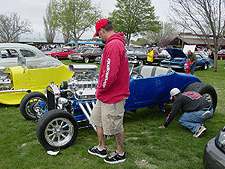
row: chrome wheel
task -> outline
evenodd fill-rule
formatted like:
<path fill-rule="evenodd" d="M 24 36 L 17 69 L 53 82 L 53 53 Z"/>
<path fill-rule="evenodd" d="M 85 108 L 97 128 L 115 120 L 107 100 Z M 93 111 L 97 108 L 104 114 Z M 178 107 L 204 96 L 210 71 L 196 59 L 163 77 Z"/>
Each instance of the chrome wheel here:
<path fill-rule="evenodd" d="M 72 138 L 74 134 L 74 129 L 73 125 L 70 120 L 69 120 L 66 118 L 56 118 L 49 122 L 50 123 L 46 126 L 45 133 L 45 138 L 49 145 L 56 147 L 62 146 L 67 144 Z"/>
<path fill-rule="evenodd" d="M 144 64 L 143 60 L 141 60 L 138 62 L 139 66 L 143 66 Z"/>
<path fill-rule="evenodd" d="M 26 113 L 27 114 L 32 117 L 34 118 L 38 117 L 36 118 L 40 118 L 44 111 L 47 110 L 47 105 L 44 99 L 40 97 L 35 97 L 31 99 L 26 103 L 25 109 Z"/>
<path fill-rule="evenodd" d="M 22 100 L 21 99 L 20 108 L 21 114 L 28 120 L 36 120 L 40 118 L 44 112 L 44 111 L 48 109 L 47 103 L 47 99 L 43 93 L 37 92 L 32 92 L 24 96 Z"/>
<path fill-rule="evenodd" d="M 204 97 L 208 102 L 212 103 L 213 101 L 212 96 L 210 94 L 206 93 L 201 96 Z"/>
<path fill-rule="evenodd" d="M 85 63 L 89 63 L 90 61 L 89 57 L 85 57 L 84 61 Z"/>

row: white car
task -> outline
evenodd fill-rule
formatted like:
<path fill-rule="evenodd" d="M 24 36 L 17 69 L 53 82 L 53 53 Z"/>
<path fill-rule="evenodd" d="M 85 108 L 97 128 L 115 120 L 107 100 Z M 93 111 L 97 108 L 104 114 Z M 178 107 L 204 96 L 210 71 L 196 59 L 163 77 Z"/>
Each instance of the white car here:
<path fill-rule="evenodd" d="M 18 63 L 21 64 L 21 62 L 18 62 L 18 58 L 19 60 L 23 60 L 25 61 L 24 65 L 26 65 L 29 69 L 44 68 L 54 67 L 58 67 L 62 65 L 62 62 L 58 60 L 51 57 L 45 56 L 40 50 L 33 46 L 24 44 L 14 43 L 0 43 L 0 66 L 4 66 L 6 68 L 14 66 L 18 66 Z"/>

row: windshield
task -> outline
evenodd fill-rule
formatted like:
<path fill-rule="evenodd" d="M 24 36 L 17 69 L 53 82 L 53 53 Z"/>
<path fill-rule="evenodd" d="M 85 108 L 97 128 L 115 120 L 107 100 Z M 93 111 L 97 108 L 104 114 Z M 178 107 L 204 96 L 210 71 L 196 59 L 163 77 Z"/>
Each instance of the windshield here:
<path fill-rule="evenodd" d="M 146 51 L 145 51 L 141 49 L 135 49 L 134 53 L 137 54 L 146 54 Z"/>
<path fill-rule="evenodd" d="M 58 48 L 55 49 L 52 49 L 51 52 L 60 52 L 62 50 Z"/>
<path fill-rule="evenodd" d="M 92 49 L 86 49 L 85 51 L 84 49 L 82 53 L 92 53 Z"/>

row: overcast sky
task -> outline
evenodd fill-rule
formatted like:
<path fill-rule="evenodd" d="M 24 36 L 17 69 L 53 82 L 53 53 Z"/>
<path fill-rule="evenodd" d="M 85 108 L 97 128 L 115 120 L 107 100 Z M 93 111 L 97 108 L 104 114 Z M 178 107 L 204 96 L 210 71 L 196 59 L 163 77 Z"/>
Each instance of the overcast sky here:
<path fill-rule="evenodd" d="M 32 37 L 39 38 L 39 37 L 44 38 L 44 31 L 43 16 L 45 16 L 45 12 L 47 4 L 48 4 L 49 0 L 1 0 L 1 8 L 0 13 L 2 14 L 15 12 L 16 13 L 22 18 L 20 19 L 27 19 L 31 22 L 33 31 Z M 169 4 L 168 0 L 151 0 L 152 4 L 155 8 L 155 12 L 156 16 L 159 16 L 159 20 L 163 21 L 167 21 L 167 17 L 166 17 L 168 12 Z M 103 16 L 107 17 L 109 12 L 112 12 L 115 7 L 115 5 L 117 1 L 115 0 L 92 0 L 92 4 L 96 4 L 100 3 L 100 6 Z M 84 39 L 88 39 L 92 37 L 94 33 L 94 29 L 92 29 L 84 34 L 82 37 Z M 27 36 L 29 35 L 25 35 L 23 36 Z M 30 34 L 29 37 L 31 36 Z"/>

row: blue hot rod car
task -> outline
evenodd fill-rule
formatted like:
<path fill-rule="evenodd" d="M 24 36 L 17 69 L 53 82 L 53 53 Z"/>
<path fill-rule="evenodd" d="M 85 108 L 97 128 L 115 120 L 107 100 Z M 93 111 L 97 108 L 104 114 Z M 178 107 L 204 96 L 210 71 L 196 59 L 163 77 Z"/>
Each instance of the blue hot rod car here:
<path fill-rule="evenodd" d="M 92 109 L 96 101 L 95 93 L 98 81 L 98 77 L 94 74 L 98 67 L 95 65 L 69 65 L 69 70 L 75 73 L 73 77 L 68 79 L 68 81 L 63 81 L 59 87 L 53 83 L 46 88 L 46 95 L 38 92 L 32 92 L 26 95 L 22 100 L 20 106 L 20 111 L 25 118 L 29 120 L 38 120 L 36 131 L 37 138 L 44 148 L 52 150 L 59 148 L 66 148 L 73 144 L 77 136 L 80 125 L 77 123 L 86 120 L 88 123 L 92 112 Z M 182 92 L 187 91 L 196 91 L 203 95 L 208 100 L 213 103 L 212 104 L 215 111 L 217 103 L 217 95 L 215 89 L 210 85 L 201 83 L 200 79 L 195 76 L 175 72 L 171 69 L 154 66 L 142 66 L 136 67 L 130 66 L 130 96 L 126 102 L 125 107 L 125 111 L 134 111 L 140 108 L 148 107 L 154 105 L 159 105 L 162 111 L 164 105 L 171 102 L 170 97 L 170 90 L 175 87 L 180 89 Z"/>
<path fill-rule="evenodd" d="M 177 69 L 184 70 L 184 63 L 186 62 L 187 56 L 181 49 L 175 48 L 169 48 L 165 50 L 167 50 L 171 57 L 168 59 L 162 60 L 160 65 L 163 67 L 171 67 L 173 69 Z M 201 52 L 195 52 L 197 59 L 196 69 L 201 68 L 199 69 L 206 70 L 207 70 L 209 66 L 210 62 L 210 59 L 208 58 L 206 58 L 205 54 Z"/>

